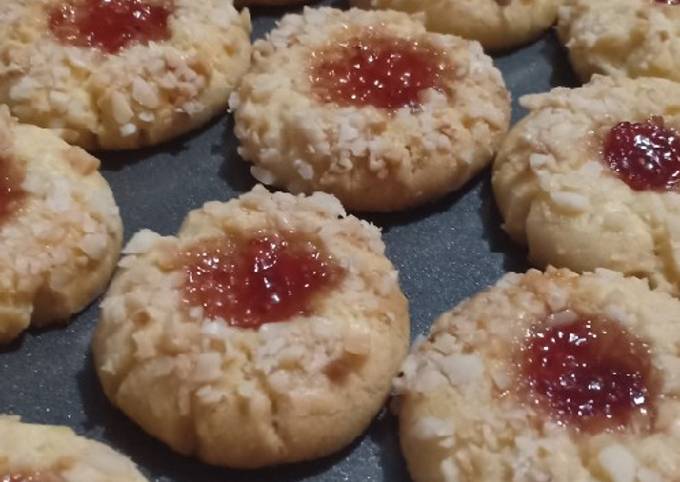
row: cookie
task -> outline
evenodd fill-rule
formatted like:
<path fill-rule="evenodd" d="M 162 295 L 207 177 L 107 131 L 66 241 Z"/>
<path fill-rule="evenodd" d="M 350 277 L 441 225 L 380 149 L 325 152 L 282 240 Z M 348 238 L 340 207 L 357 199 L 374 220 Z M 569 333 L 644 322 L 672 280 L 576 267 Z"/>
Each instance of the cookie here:
<path fill-rule="evenodd" d="M 680 432 L 677 421 L 680 417 L 680 301 L 665 293 L 650 290 L 645 281 L 603 269 L 580 276 L 566 269 L 550 269 L 545 273 L 533 270 L 525 274 L 508 274 L 490 289 L 458 305 L 435 322 L 428 337 L 418 341 L 402 367 L 403 373 L 396 383 L 401 445 L 414 482 L 489 481 L 618 482 L 675 481 L 680 471 Z"/>
<path fill-rule="evenodd" d="M 291 6 L 298 5 L 302 3 L 307 3 L 307 0 L 236 0 L 235 3 L 237 7 L 278 7 Z"/>
<path fill-rule="evenodd" d="M 162 237 L 147 230 L 137 233 L 128 244 L 118 272 L 104 301 L 93 344 L 95 365 L 108 398 L 149 433 L 184 455 L 193 455 L 210 464 L 241 468 L 250 468 L 315 458 L 341 449 L 362 433 L 382 406 L 409 344 L 409 320 L 407 302 L 400 290 L 395 269 L 385 256 L 378 228 L 346 214 L 337 199 L 320 192 L 308 197 L 268 192 L 259 185 L 252 191 L 226 203 L 211 202 L 189 213 L 177 236 Z"/>
<path fill-rule="evenodd" d="M 0 15 L 0 103 L 5 103 L 21 121 L 52 129 L 70 143 L 89 149 L 131 149 L 160 143 L 205 124 L 209 119 L 226 109 L 229 94 L 250 63 L 250 21 L 248 11 L 239 14 L 228 0 L 25 0 L 6 2 Z"/>
<path fill-rule="evenodd" d="M 537 38 L 555 22 L 560 0 L 351 0 L 354 5 L 367 8 L 391 9 L 424 16 L 427 29 L 432 31 L 456 35 L 481 42 L 485 49 L 496 50 L 507 49 L 525 44 Z"/>
<path fill-rule="evenodd" d="M 122 223 L 109 186 L 98 171 L 99 161 L 79 148 L 70 146 L 49 130 L 18 123 L 10 117 L 6 107 L 0 106 L 0 293 L 0 343 L 8 342 L 30 326 L 43 326 L 65 321 L 92 301 L 107 285 L 119 255 L 122 235 Z"/>
<path fill-rule="evenodd" d="M 677 54 L 680 47 L 680 7 L 677 2 L 669 0 L 566 0 L 560 9 L 558 25 L 559 37 L 568 49 L 572 65 L 579 76 L 586 82 L 594 74 L 632 77 L 651 76 L 680 81 L 680 59 Z"/>
<path fill-rule="evenodd" d="M 422 24 L 405 14 L 394 12 L 305 8 L 302 14 L 286 15 L 266 39 L 257 41 L 254 46 L 254 65 L 230 99 L 230 105 L 235 111 L 235 133 L 240 142 L 239 154 L 254 164 L 250 171 L 260 182 L 284 188 L 294 193 L 320 191 L 334 193 L 349 210 L 374 211 L 393 211 L 421 204 L 457 189 L 489 162 L 508 127 L 510 114 L 509 96 L 500 74 L 478 44 L 448 35 L 428 33 Z"/>
<path fill-rule="evenodd" d="M 680 294 L 680 253 L 677 248 L 680 237 L 680 198 L 677 191 L 680 171 L 680 115 L 680 84 L 663 79 L 641 78 L 636 80 L 596 76 L 590 84 L 578 89 L 557 88 L 549 93 L 523 97 L 520 103 L 530 111 L 529 115 L 513 128 L 503 143 L 493 167 L 492 183 L 498 205 L 505 221 L 504 229 L 517 241 L 528 245 L 530 258 L 538 267 L 550 264 L 578 271 L 590 271 L 599 266 L 632 275 L 648 277 L 653 286 Z"/>
<path fill-rule="evenodd" d="M 70 429 L 66 427 L 23 423 L 16 417 L 0 416 L 0 480 L 8 482 L 143 482 L 147 480 L 137 469 L 132 461 L 99 442 L 78 436 Z"/>

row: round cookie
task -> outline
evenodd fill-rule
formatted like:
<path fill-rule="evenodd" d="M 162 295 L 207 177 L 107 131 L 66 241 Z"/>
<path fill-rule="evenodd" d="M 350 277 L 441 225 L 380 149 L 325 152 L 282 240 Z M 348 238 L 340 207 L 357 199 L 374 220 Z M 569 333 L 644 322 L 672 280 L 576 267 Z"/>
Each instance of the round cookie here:
<path fill-rule="evenodd" d="M 435 322 L 429 336 L 416 343 L 402 368 L 402 375 L 395 381 L 402 448 L 414 482 L 480 481 L 625 482 L 673 481 L 680 472 L 680 376 L 680 301 L 663 292 L 650 290 L 645 281 L 603 269 L 580 276 L 567 270 L 550 269 L 545 273 L 533 270 L 525 274 L 507 274 L 494 287 L 458 305 Z"/>
<path fill-rule="evenodd" d="M 230 92 L 250 65 L 250 19 L 247 9 L 239 14 L 228 0 L 26 0 L 6 2 L 0 15 L 0 103 L 5 103 L 21 121 L 52 129 L 70 143 L 89 149 L 131 149 L 156 144 L 198 127 L 225 109 Z"/>
<path fill-rule="evenodd" d="M 680 81 L 680 6 L 676 3 L 651 0 L 566 0 L 559 13 L 558 30 L 559 36 L 568 49 L 572 65 L 579 76 L 586 82 L 595 73 L 615 76 L 638 77 L 645 76 L 660 77 Z"/>
<path fill-rule="evenodd" d="M 540 35 L 555 22 L 559 5 L 562 0 L 351 0 L 354 5 L 365 8 L 391 9 L 424 16 L 427 29 L 432 31 L 451 34 L 478 41 L 487 49 L 494 50 L 507 49 L 528 43 Z"/>
<path fill-rule="evenodd" d="M 98 171 L 99 161 L 79 148 L 70 146 L 50 131 L 33 126 L 16 123 L 5 106 L 0 106 L 0 293 L 0 343 L 9 342 L 30 326 L 43 326 L 65 321 L 92 301 L 107 285 L 119 255 L 122 236 L 122 223 L 109 186 Z"/>
<path fill-rule="evenodd" d="M 249 468 L 316 458 L 339 450 L 361 434 L 382 406 L 409 344 L 408 303 L 400 290 L 395 269 L 386 257 L 378 228 L 346 214 L 336 199 L 320 192 L 308 197 L 268 192 L 259 185 L 252 191 L 226 203 L 211 202 L 189 214 L 176 237 L 163 237 L 146 230 L 136 234 L 124 250 L 126 255 L 104 301 L 93 344 L 96 368 L 108 398 L 149 433 L 182 454 L 193 455 L 208 463 L 230 467 Z"/>
<path fill-rule="evenodd" d="M 405 14 L 396 12 L 305 8 L 301 15 L 286 15 L 266 39 L 255 42 L 254 64 L 229 101 L 235 112 L 235 132 L 241 144 L 239 153 L 254 164 L 250 172 L 261 182 L 285 188 L 295 193 L 319 190 L 335 194 L 348 209 L 367 211 L 393 211 L 421 204 L 457 189 L 488 163 L 509 125 L 510 103 L 501 75 L 477 43 L 448 35 L 428 33 L 422 24 Z"/>
<path fill-rule="evenodd" d="M 676 184 L 680 168 L 680 115 L 680 84 L 663 79 L 642 78 L 633 80 L 596 76 L 588 85 L 577 89 L 558 88 L 544 94 L 526 96 L 519 101 L 531 113 L 513 128 L 503 143 L 493 167 L 492 183 L 498 205 L 505 221 L 504 228 L 514 240 L 528 245 L 530 259 L 538 266 L 553 265 L 585 272 L 602 266 L 631 275 L 648 277 L 653 286 L 680 294 L 680 197 Z"/>
<path fill-rule="evenodd" d="M 0 416 L 0 480 L 8 482 L 143 482 L 147 480 L 137 469 L 132 461 L 99 442 L 78 436 L 70 429 L 66 427 L 21 423 L 18 417 Z"/>

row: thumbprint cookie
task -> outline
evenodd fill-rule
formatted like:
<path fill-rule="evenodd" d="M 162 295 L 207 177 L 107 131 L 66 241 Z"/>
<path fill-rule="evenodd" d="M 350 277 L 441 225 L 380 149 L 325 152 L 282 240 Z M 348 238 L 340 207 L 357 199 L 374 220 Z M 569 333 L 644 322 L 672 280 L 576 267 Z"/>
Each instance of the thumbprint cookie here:
<path fill-rule="evenodd" d="M 402 449 L 415 482 L 449 482 L 458 481 L 647 482 L 676 481 L 680 470 L 680 301 L 664 292 L 650 290 L 646 281 L 604 269 L 581 275 L 551 268 L 545 273 L 533 270 L 525 274 L 507 274 L 492 288 L 469 299 L 439 318 L 434 324 L 428 337 L 417 341 L 395 382 Z"/>
<path fill-rule="evenodd" d="M 659 77 L 680 81 L 680 1 L 674 0 L 566 0 L 560 10 L 558 25 L 559 36 L 568 49 L 572 65 L 579 76 L 586 82 L 595 73 L 615 76 L 638 77 L 644 76 Z"/>
<path fill-rule="evenodd" d="M 49 130 L 18 123 L 10 117 L 7 107 L 0 106 L 0 294 L 0 343 L 11 341 L 30 326 L 44 326 L 64 321 L 90 303 L 107 285 L 119 255 L 122 235 L 122 223 L 109 186 L 98 170 L 99 161 L 78 147 L 70 146 Z"/>
<path fill-rule="evenodd" d="M 254 164 L 250 172 L 261 182 L 284 188 L 294 193 L 323 191 L 336 195 L 347 209 L 365 211 L 393 211 L 425 203 L 458 188 L 490 161 L 508 127 L 510 115 L 510 100 L 501 75 L 477 43 L 457 37 L 427 32 L 423 24 L 406 14 L 397 12 L 306 8 L 302 14 L 286 15 L 266 39 L 255 42 L 253 66 L 229 101 L 235 112 L 235 133 L 240 142 L 239 154 Z"/>
<path fill-rule="evenodd" d="M 229 0 L 13 0 L 4 2 L 0 16 L 0 103 L 6 103 L 21 121 L 52 129 L 70 143 L 89 149 L 130 149 L 159 143 L 198 127 L 226 108 L 229 94 L 248 67 L 250 59 L 250 21 L 247 9 L 240 15 Z"/>
<path fill-rule="evenodd" d="M 680 84 L 664 79 L 643 78 L 635 79 L 596 76 L 588 85 L 577 89 L 557 88 L 548 93 L 526 96 L 519 101 L 531 113 L 514 127 L 504 141 L 493 167 L 492 183 L 498 204 L 505 221 L 504 228 L 515 240 L 528 245 L 530 258 L 537 266 L 554 265 L 582 272 L 604 267 L 630 275 L 649 278 L 652 285 L 676 294 L 680 293 L 680 116 L 677 106 L 680 102 Z"/>
<path fill-rule="evenodd" d="M 0 416 L 0 481 L 5 482 L 146 482 L 146 478 L 139 472 L 132 461 L 103 444 L 77 435 L 68 427 L 23 423 L 16 417 Z"/>
<path fill-rule="evenodd" d="M 352 0 L 352 3 L 363 8 L 391 9 L 424 16 L 427 30 L 457 35 L 466 38 L 479 41 L 485 49 L 496 50 L 507 49 L 525 44 L 537 38 L 555 22 L 559 5 L 562 0 Z"/>
<path fill-rule="evenodd" d="M 193 455 L 210 464 L 239 468 L 251 468 L 316 458 L 337 451 L 361 434 L 383 405 L 409 344 L 408 304 L 399 287 L 396 272 L 385 254 L 378 228 L 347 214 L 337 200 L 326 193 L 295 197 L 287 193 L 271 193 L 259 186 L 229 203 L 211 202 L 189 213 L 177 236 L 162 237 L 148 230 L 138 232 L 128 244 L 111 287 L 104 300 L 93 344 L 96 367 L 105 392 L 112 402 L 149 433 L 184 455 Z"/>

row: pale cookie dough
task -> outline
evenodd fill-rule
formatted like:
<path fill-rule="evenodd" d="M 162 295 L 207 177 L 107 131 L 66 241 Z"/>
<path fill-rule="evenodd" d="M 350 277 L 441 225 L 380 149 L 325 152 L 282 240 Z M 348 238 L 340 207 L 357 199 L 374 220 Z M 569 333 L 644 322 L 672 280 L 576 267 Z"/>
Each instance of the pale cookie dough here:
<path fill-rule="evenodd" d="M 501 75 L 477 43 L 452 36 L 426 32 L 422 24 L 405 14 L 394 12 L 305 8 L 302 15 L 286 15 L 266 39 L 255 42 L 254 65 L 230 99 L 230 105 L 235 111 L 235 132 L 241 144 L 239 153 L 254 164 L 251 172 L 261 182 L 285 188 L 295 193 L 319 190 L 335 194 L 349 210 L 390 211 L 411 207 L 439 197 L 460 187 L 489 162 L 509 125 L 510 99 Z M 310 76 L 312 56 L 328 47 L 368 34 L 416 41 L 437 49 L 451 68 L 442 75 L 443 89 L 428 88 L 420 92 L 418 110 L 407 106 L 392 110 L 370 106 L 342 106 L 321 100 L 313 91 Z"/>
<path fill-rule="evenodd" d="M 159 143 L 198 127 L 225 109 L 230 92 L 250 65 L 250 19 L 247 9 L 239 14 L 230 0 L 167 0 L 175 9 L 168 19 L 170 39 L 147 44 L 134 44 L 116 53 L 107 53 L 96 48 L 71 46 L 60 43 L 48 28 L 48 12 L 68 0 L 21 0 L 5 2 L 0 13 L 0 103 L 6 103 L 21 121 L 52 129 L 70 143 L 89 149 L 132 149 Z M 148 0 L 155 4 L 162 0 Z"/>
<path fill-rule="evenodd" d="M 147 480 L 137 469 L 132 461 L 103 444 L 77 435 L 68 427 L 21 423 L 18 417 L 4 416 L 0 415 L 0 480 L 12 482 L 16 480 L 20 482 L 143 482 Z"/>
<path fill-rule="evenodd" d="M 235 3 L 237 7 L 278 7 L 291 6 L 298 5 L 304 3 L 309 3 L 309 0 L 236 0 Z"/>
<path fill-rule="evenodd" d="M 0 343 L 10 341 L 30 326 L 44 326 L 68 320 L 69 316 L 81 310 L 106 287 L 119 256 L 122 236 L 122 223 L 109 186 L 98 171 L 99 161 L 79 148 L 70 146 L 50 131 L 33 126 L 18 123 L 10 117 L 6 107 L 0 108 L 0 163 L 11 165 L 19 174 L 21 196 L 7 217 L 0 222 Z"/>
<path fill-rule="evenodd" d="M 556 21 L 558 7 L 562 0 L 352 0 L 352 4 L 365 8 L 391 9 L 424 16 L 427 29 L 432 31 L 457 35 L 480 42 L 487 49 L 496 50 L 512 48 L 529 42 L 539 36 Z"/>
<path fill-rule="evenodd" d="M 465 301 L 436 321 L 428 338 L 417 341 L 403 366 L 403 374 L 395 381 L 401 443 L 414 482 L 502 482 L 525 481 L 578 482 L 674 482 L 680 472 L 680 337 L 680 301 L 665 293 L 650 290 L 645 281 L 603 269 L 580 276 L 567 270 L 549 269 L 545 274 L 533 269 L 525 274 L 507 274 L 492 288 Z M 529 397 L 516 390 L 523 382 L 516 356 L 531 329 L 554 327 L 567 323 L 577 312 L 584 316 L 602 316 L 646 343 L 651 363 L 660 379 L 660 387 L 654 405 L 651 426 L 639 431 L 633 426 L 597 432 L 580 431 L 557 422 Z"/>
<path fill-rule="evenodd" d="M 556 88 L 549 93 L 526 96 L 519 101 L 531 113 L 515 126 L 503 143 L 493 167 L 492 183 L 498 205 L 505 221 L 504 228 L 514 240 L 528 245 L 530 258 L 538 267 L 550 264 L 580 271 L 591 271 L 599 266 L 632 275 L 648 277 L 653 286 L 680 294 L 680 195 L 676 192 L 634 191 L 602 162 L 603 136 L 619 122 L 642 122 L 654 116 L 662 116 L 667 126 L 680 130 L 680 84 L 662 79 L 641 78 L 636 80 L 596 76 L 590 84 L 578 89 Z"/>
<path fill-rule="evenodd" d="M 382 406 L 409 344 L 409 319 L 407 302 L 399 287 L 396 271 L 385 255 L 378 228 L 346 214 L 337 199 L 319 192 L 309 197 L 267 192 L 261 185 L 252 191 L 226 203 L 211 202 L 189 214 L 177 236 L 162 237 L 147 230 L 137 233 L 128 244 L 118 272 L 105 299 L 93 344 L 96 368 L 108 398 L 149 433 L 182 454 L 193 455 L 208 463 L 230 467 L 249 468 L 316 458 L 341 449 L 362 433 Z M 219 317 L 209 318 L 202 307 L 188 306 L 183 288 L 187 275 L 180 254 L 200 242 L 221 237 L 228 231 L 250 236 L 263 230 L 317 236 L 327 252 L 346 270 L 340 284 L 318 298 L 312 312 L 250 329 L 236 327 Z"/>
<path fill-rule="evenodd" d="M 646 76 L 661 77 L 680 81 L 680 6 L 666 4 L 652 0 L 566 0 L 559 13 L 558 32 L 563 43 L 567 46 L 573 67 L 585 82 L 595 73 L 616 76 L 637 77 Z"/>

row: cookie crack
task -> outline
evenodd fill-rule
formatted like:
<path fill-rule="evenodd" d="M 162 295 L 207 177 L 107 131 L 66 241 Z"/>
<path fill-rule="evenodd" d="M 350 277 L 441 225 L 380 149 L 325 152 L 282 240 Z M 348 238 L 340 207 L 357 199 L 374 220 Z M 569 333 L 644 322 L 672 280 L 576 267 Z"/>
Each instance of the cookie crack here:
<path fill-rule="evenodd" d="M 269 383 L 267 374 L 257 369 L 255 371 L 255 377 L 262 392 L 267 398 L 270 404 L 270 421 L 269 425 L 276 440 L 278 445 L 277 450 L 284 450 L 286 446 L 286 438 L 281 429 L 279 421 L 280 413 L 280 408 L 277 395 L 274 391 Z"/>

